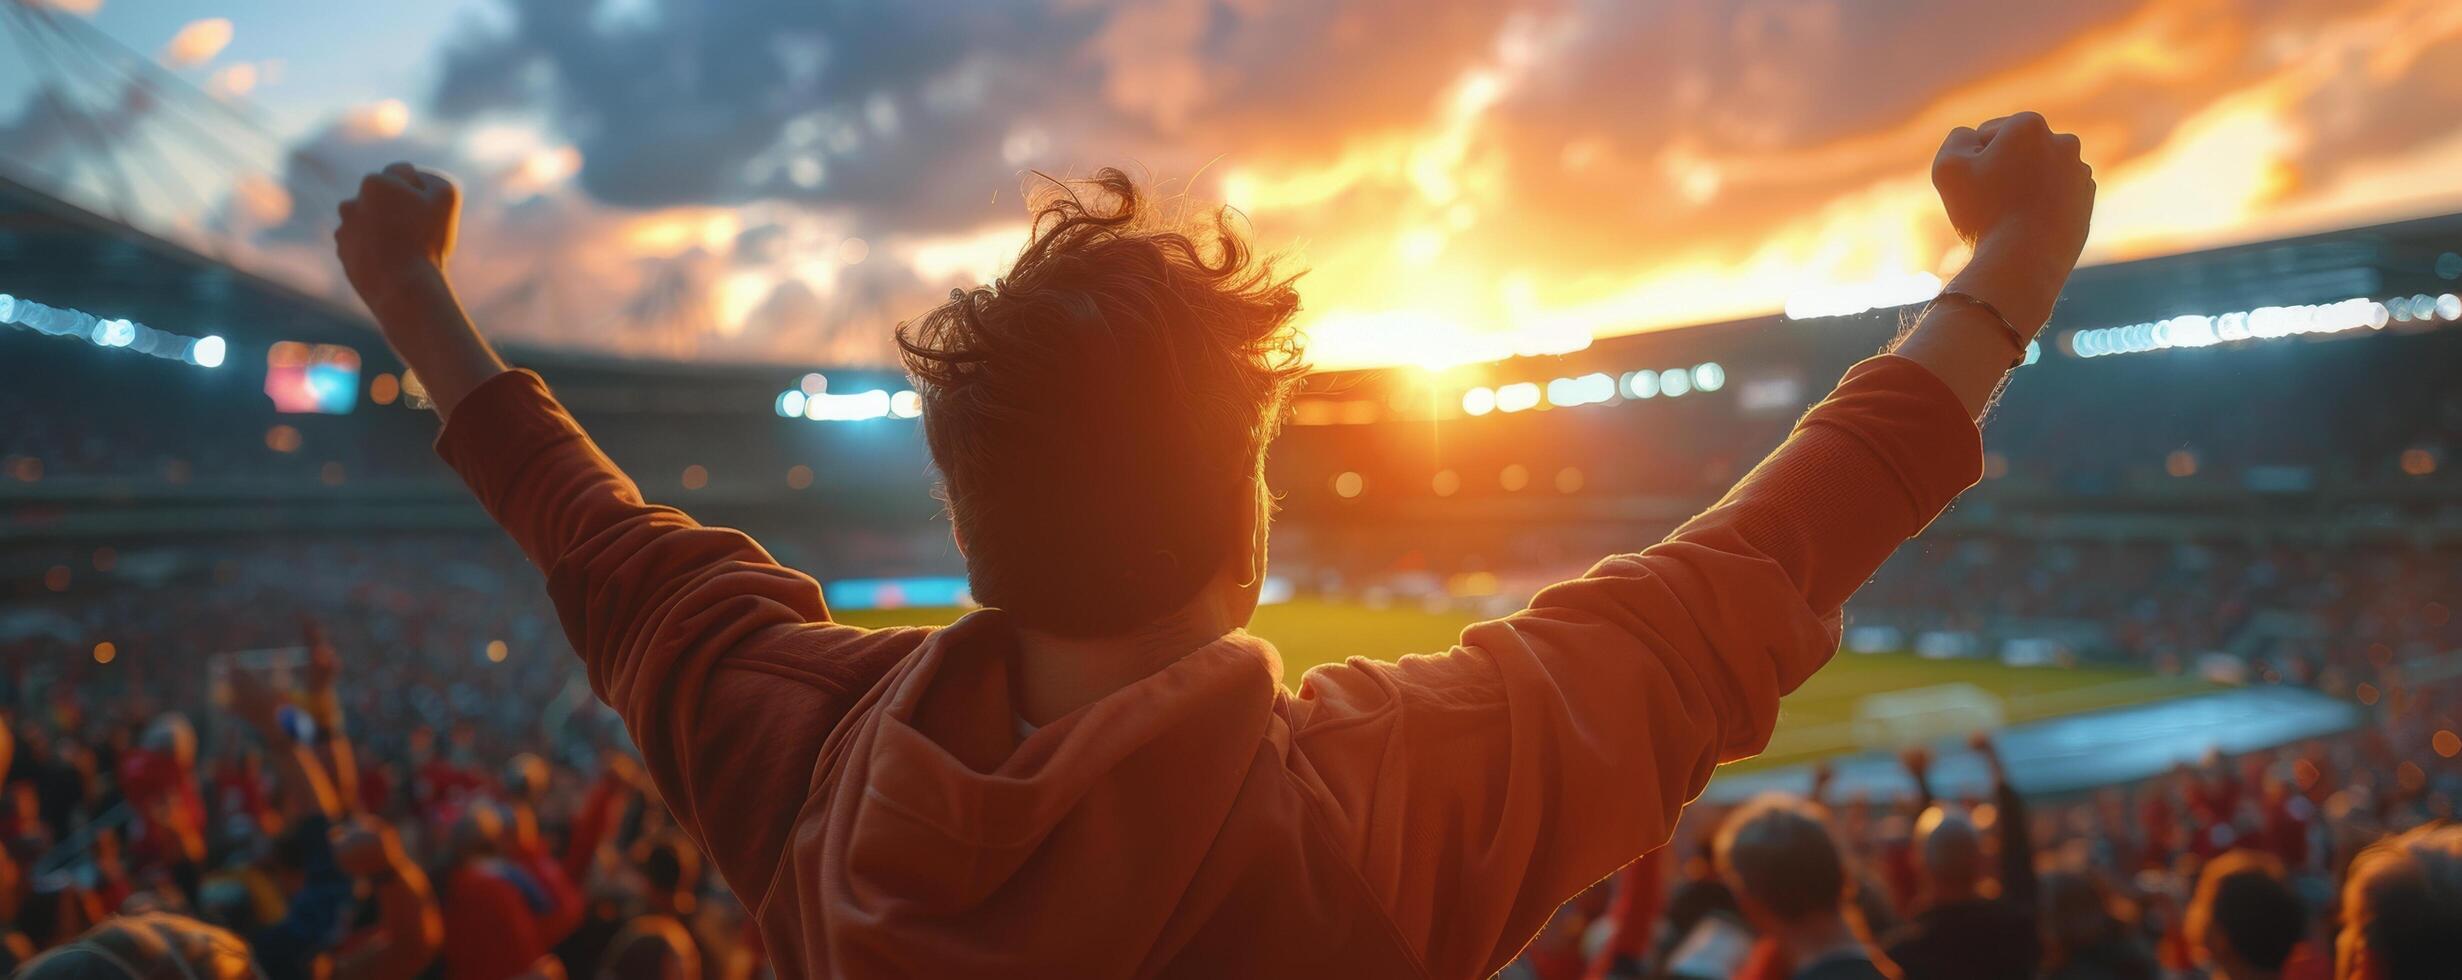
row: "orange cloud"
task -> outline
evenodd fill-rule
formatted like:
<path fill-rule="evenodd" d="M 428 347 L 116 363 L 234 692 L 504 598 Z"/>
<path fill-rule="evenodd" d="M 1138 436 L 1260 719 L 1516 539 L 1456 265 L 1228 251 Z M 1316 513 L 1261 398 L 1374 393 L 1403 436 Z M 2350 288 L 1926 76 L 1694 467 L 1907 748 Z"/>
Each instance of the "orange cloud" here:
<path fill-rule="evenodd" d="M 702 92 L 688 107 L 585 100 L 569 126 L 555 101 L 500 94 L 474 69 L 461 78 L 488 114 L 421 116 L 477 176 L 459 280 L 500 329 L 526 338 L 652 356 L 891 361 L 890 328 L 960 285 L 989 281 L 1023 244 L 1017 170 L 1143 163 L 1167 196 L 1217 197 L 1243 212 L 1262 244 L 1304 267 L 1302 325 L 1318 367 L 1460 363 L 1582 347 L 1593 338 L 1773 312 L 1795 297 L 1851 284 L 1947 277 L 1963 259 L 1927 183 L 1928 162 L 1943 132 L 2026 107 L 2082 137 L 2102 190 L 2088 261 L 2109 261 L 2462 206 L 2462 5 L 2443 0 L 2079 0 L 2030 5 L 1680 0 L 1626 5 L 1544 0 L 1172 0 L 1113 9 L 1081 0 L 1051 0 L 1081 32 L 948 39 L 968 50 L 905 89 L 867 76 L 844 105 L 814 109 L 810 93 Z M 365 149 L 407 137 L 411 108 L 397 100 L 347 111 L 340 131 Z M 566 54 L 561 96 L 634 90 L 590 83 L 614 67 Z M 524 81 L 563 47 L 523 43 L 487 62 Z M 776 102 L 800 107 L 739 141 L 732 113 Z M 625 141 L 593 143 L 620 116 Z M 766 57 L 738 44 L 725 57 Z"/>
<path fill-rule="evenodd" d="M 231 20 L 217 17 L 193 21 L 182 27 L 165 46 L 162 53 L 162 60 L 173 68 L 193 68 L 209 62 L 221 52 L 233 39 L 234 29 Z"/>

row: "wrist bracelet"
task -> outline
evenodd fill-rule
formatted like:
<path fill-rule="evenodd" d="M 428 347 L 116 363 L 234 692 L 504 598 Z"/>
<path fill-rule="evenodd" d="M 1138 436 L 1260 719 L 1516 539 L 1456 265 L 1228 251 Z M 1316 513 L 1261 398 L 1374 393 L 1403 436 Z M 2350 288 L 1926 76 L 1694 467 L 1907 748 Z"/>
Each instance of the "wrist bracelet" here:
<path fill-rule="evenodd" d="M 2023 363 L 2030 340 L 2024 332 L 2019 330 L 1994 304 L 1970 293 L 1952 289 L 1940 291 L 1932 302 L 1927 304 L 1927 310 L 1942 299 L 1956 299 L 1971 305 L 1990 315 L 2011 341 L 2017 352 L 2010 365 L 2013 369 Z"/>

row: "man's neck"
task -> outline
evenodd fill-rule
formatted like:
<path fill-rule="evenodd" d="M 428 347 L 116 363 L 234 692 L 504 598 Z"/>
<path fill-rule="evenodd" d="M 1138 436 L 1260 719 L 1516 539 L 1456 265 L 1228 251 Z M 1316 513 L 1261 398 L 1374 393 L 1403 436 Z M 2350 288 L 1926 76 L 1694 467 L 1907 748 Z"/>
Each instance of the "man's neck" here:
<path fill-rule="evenodd" d="M 1164 669 L 1188 654 L 1239 628 L 1209 602 L 1203 601 L 1124 635 L 1092 638 L 1066 637 L 1026 630 L 1018 632 L 1018 655 L 1012 667 L 1012 690 L 1019 716 L 1038 728 Z"/>
<path fill-rule="evenodd" d="M 1929 905 L 1935 907 L 1982 898 L 1979 881 L 1970 878 L 1960 879 L 1937 879 L 1929 883 Z"/>
<path fill-rule="evenodd" d="M 1847 922 L 1843 914 L 1833 914 L 1825 916 L 1813 916 L 1798 922 L 1780 924 L 1775 929 L 1777 941 L 1784 947 L 1799 970 L 1812 964 L 1847 955 L 1870 956 L 1862 940 Z"/>

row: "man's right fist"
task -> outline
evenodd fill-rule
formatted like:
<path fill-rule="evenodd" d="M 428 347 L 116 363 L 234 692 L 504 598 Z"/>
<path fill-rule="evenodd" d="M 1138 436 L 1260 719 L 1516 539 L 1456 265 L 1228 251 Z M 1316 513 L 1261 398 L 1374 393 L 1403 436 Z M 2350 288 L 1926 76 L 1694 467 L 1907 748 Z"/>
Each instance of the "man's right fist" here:
<path fill-rule="evenodd" d="M 2041 325 L 2080 255 L 2088 233 L 2096 187 L 2090 167 L 2081 160 L 2078 137 L 2053 131 L 2039 113 L 2022 112 L 1951 132 L 1937 153 L 1931 173 L 1954 231 L 1976 249 L 1975 262 L 1991 295 L 1982 297 L 1999 305 L 2019 328 L 2030 331 Z"/>
<path fill-rule="evenodd" d="M 457 230 L 459 198 L 457 188 L 444 176 L 420 170 L 408 163 L 396 163 L 364 178 L 357 195 L 339 205 L 340 225 L 335 234 L 338 255 L 348 280 L 372 311 L 387 301 L 406 283 L 441 270 L 454 247 Z"/>

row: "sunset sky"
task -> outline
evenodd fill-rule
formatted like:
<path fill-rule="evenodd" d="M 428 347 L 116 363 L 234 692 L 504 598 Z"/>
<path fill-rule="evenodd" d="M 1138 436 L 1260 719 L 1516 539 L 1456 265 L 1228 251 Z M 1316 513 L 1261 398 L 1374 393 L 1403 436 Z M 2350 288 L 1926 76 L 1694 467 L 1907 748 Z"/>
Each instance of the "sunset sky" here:
<path fill-rule="evenodd" d="M 1303 324 L 1319 366 L 1453 362 L 1576 347 L 1595 337 L 1764 313 L 1829 286 L 1954 269 L 1960 260 L 1925 177 L 1943 131 L 2027 107 L 2080 134 L 2102 185 L 2090 262 L 2462 209 L 2462 4 L 2444 0 L 1650 0 L 939 0 L 861 5 L 765 0 L 456 0 L 428 5 L 284 0 L 43 0 L 169 68 L 263 127 L 238 154 L 201 149 L 180 119 L 89 69 L 62 87 L 106 124 L 79 130 L 46 111 L 38 91 L 64 74 L 32 59 L 0 56 L 0 172 L 35 175 L 94 201 L 109 193 L 92 146 L 157 157 L 172 177 L 139 186 L 131 219 L 169 235 L 223 244 L 244 264 L 329 292 L 339 277 L 323 253 L 342 174 L 406 158 L 456 174 L 471 197 L 457 276 L 489 330 L 531 341 L 648 357 L 804 363 L 885 363 L 889 328 L 960 285 L 988 281 L 1022 243 L 1027 170 L 1074 174 L 1120 164 L 1188 203 L 1229 202 L 1303 279 Z"/>

